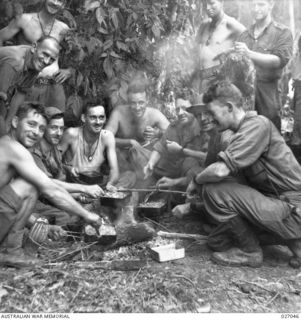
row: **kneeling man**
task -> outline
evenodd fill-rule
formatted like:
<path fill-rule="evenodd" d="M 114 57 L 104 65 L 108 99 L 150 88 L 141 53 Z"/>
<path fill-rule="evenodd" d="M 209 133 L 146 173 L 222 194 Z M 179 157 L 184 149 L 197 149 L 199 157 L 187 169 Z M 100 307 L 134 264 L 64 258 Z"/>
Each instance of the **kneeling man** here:
<path fill-rule="evenodd" d="M 67 213 L 80 216 L 88 222 L 100 224 L 100 220 L 99 216 L 86 210 L 72 198 L 66 190 L 55 183 L 50 179 L 37 167 L 31 154 L 26 148 L 30 148 L 40 140 L 44 133 L 47 123 L 47 119 L 45 113 L 44 108 L 37 104 L 27 103 L 20 107 L 12 122 L 12 128 L 9 134 L 4 136 L 0 140 L 0 211 L 0 264 L 15 266 L 32 266 L 38 264 L 37 260 L 27 255 L 22 248 L 23 235 L 25 230 L 25 226 L 32 221 L 31 216 L 37 200 L 40 195 L 44 196 L 51 203 Z"/>
<path fill-rule="evenodd" d="M 295 255 L 290 262 L 292 266 L 301 266 L 301 168 L 291 151 L 276 128 L 270 120 L 263 116 L 258 116 L 255 111 L 245 112 L 242 107 L 242 96 L 240 91 L 231 83 L 224 81 L 209 88 L 204 97 L 204 101 L 207 105 L 207 110 L 212 116 L 219 131 L 232 130 L 234 133 L 227 148 L 219 153 L 218 160 L 196 176 L 187 188 L 188 196 L 197 191 L 201 192 L 206 210 L 210 217 L 220 224 L 224 224 L 228 240 L 228 248 L 222 252 L 216 252 L 211 256 L 215 262 L 226 265 L 245 265 L 253 267 L 261 266 L 263 260 L 262 251 L 254 231 L 267 232 L 282 243 L 286 243 Z M 232 178 L 238 176 L 241 173 L 246 179 L 244 183 Z"/>

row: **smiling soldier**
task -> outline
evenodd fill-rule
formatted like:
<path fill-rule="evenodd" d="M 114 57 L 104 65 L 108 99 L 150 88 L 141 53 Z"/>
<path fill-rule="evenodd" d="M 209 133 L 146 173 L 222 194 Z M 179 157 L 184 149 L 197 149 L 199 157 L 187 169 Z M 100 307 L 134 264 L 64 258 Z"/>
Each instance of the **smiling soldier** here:
<path fill-rule="evenodd" d="M 146 83 L 142 81 L 134 80 L 129 84 L 127 95 L 128 95 L 128 104 L 117 106 L 112 112 L 105 128 L 116 136 L 116 143 L 118 155 L 119 170 L 135 170 L 138 178 L 143 178 L 143 173 L 142 171 L 149 158 L 153 144 L 161 137 L 169 125 L 169 122 L 165 116 L 158 110 L 149 106 Z M 148 149 L 142 147 L 144 146 Z"/>
<path fill-rule="evenodd" d="M 70 29 L 66 24 L 56 18 L 59 12 L 64 9 L 67 0 L 44 0 L 42 8 L 38 13 L 25 13 L 16 17 L 10 22 L 8 26 L 0 30 L 0 47 L 6 41 L 16 38 L 18 45 L 30 45 L 43 37 L 50 36 L 56 39 L 59 43 L 63 40 Z M 65 107 L 65 96 L 62 84 L 72 75 L 72 69 L 59 69 L 58 60 L 56 60 L 48 67 L 41 72 L 31 87 L 26 89 L 25 101 L 38 101 L 42 103 L 47 107 L 55 106 L 64 112 Z M 22 103 L 22 96 L 16 95 L 12 100 L 10 109 L 6 121 L 7 126 L 9 129 L 11 120 L 17 110 L 18 106 Z"/>
<path fill-rule="evenodd" d="M 0 50 L 0 124 L 0 137 L 6 133 L 5 117 L 7 112 L 5 104 L 10 102 L 9 95 L 15 88 L 20 93 L 29 88 L 30 88 L 41 70 L 53 63 L 58 58 L 60 47 L 58 42 L 55 38 L 49 37 L 44 37 L 38 41 L 38 43 L 34 46 L 17 46 L 1 47 Z M 23 98 L 26 96 L 23 92 Z"/>
<path fill-rule="evenodd" d="M 129 172 L 124 172 L 119 176 L 118 166 L 115 145 L 115 138 L 111 131 L 102 129 L 106 120 L 105 110 L 103 106 L 99 105 L 94 105 L 88 104 L 85 108 L 82 118 L 83 126 L 81 127 L 67 129 L 63 136 L 62 141 L 59 147 L 63 154 L 65 166 L 68 176 L 68 181 L 73 182 L 91 184 L 100 184 L 108 190 L 116 190 L 115 186 L 130 187 L 135 183 L 134 175 Z M 107 159 L 110 173 L 108 178 L 104 176 L 104 169 L 103 167 L 106 163 Z"/>
<path fill-rule="evenodd" d="M 32 217 L 33 209 L 39 196 L 42 195 L 52 204 L 58 208 L 72 215 L 77 215 L 83 218 L 89 223 L 96 223 L 100 226 L 100 220 L 99 216 L 86 210 L 82 207 L 70 196 L 68 192 L 50 179 L 39 169 L 35 163 L 33 158 L 28 149 L 33 147 L 43 137 L 47 124 L 47 119 L 44 108 L 40 104 L 26 103 L 21 106 L 12 122 L 12 128 L 9 134 L 0 138 L 0 209 L 0 264 L 19 267 L 26 266 L 35 266 L 40 262 L 26 254 L 22 247 L 23 237 L 25 230 L 25 226 L 34 222 Z"/>
<path fill-rule="evenodd" d="M 209 88 L 204 97 L 207 110 L 213 118 L 217 128 L 221 132 L 231 129 L 233 134 L 227 148 L 219 152 L 217 161 L 210 165 L 203 171 L 194 177 L 187 189 L 188 198 L 198 191 L 202 196 L 206 210 L 211 220 L 219 224 L 225 235 L 225 239 L 222 252 L 213 252 L 212 259 L 216 262 L 224 265 L 260 267 L 264 258 L 258 241 L 259 234 L 268 234 L 269 238 L 288 246 L 295 255 L 289 263 L 294 267 L 301 267 L 301 212 L 300 208 L 301 190 L 301 168 L 291 151 L 271 121 L 253 111 L 246 112 L 242 105 L 242 95 L 238 88 L 227 81 L 223 81 Z M 240 174 L 244 177 L 244 181 L 236 179 Z"/>

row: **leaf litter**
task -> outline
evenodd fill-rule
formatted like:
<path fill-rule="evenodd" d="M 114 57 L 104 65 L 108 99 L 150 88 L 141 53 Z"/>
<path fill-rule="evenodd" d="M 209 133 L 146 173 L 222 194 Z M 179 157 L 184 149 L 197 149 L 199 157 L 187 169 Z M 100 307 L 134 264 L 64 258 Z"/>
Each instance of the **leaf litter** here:
<path fill-rule="evenodd" d="M 167 313 L 240 312 L 301 312 L 300 294 L 301 290 L 301 273 L 285 265 L 271 266 L 268 259 L 261 269 L 223 267 L 213 264 L 210 260 L 210 252 L 204 245 L 192 240 L 181 241 L 186 250 L 186 258 L 160 264 L 150 258 L 147 247 L 168 244 L 174 240 L 156 237 L 149 241 L 114 248 L 94 243 L 86 243 L 79 239 L 69 242 L 50 242 L 38 250 L 40 257 L 47 263 L 43 266 L 32 269 L 16 270 L 12 268 L 0 268 L 0 312 L 54 312 L 141 313 L 163 312 Z M 182 232 L 199 233 L 202 227 L 193 220 L 180 221 L 172 217 L 156 222 L 156 227 L 174 232 Z"/>

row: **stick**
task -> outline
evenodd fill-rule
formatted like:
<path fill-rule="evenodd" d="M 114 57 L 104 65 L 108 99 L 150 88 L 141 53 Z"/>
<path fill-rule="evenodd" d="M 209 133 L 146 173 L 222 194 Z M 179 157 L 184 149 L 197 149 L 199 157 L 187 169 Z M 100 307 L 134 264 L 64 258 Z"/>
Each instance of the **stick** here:
<path fill-rule="evenodd" d="M 154 188 L 150 189 L 138 189 L 124 188 L 120 188 L 122 189 L 118 189 L 118 191 L 123 192 L 155 192 L 170 193 L 186 195 L 186 192 L 177 190 L 173 190 L 157 189 Z"/>
<path fill-rule="evenodd" d="M 203 240 L 207 240 L 208 238 L 208 236 L 202 235 L 192 234 L 172 233 L 161 231 L 157 232 L 157 235 L 166 238 L 185 239 Z"/>

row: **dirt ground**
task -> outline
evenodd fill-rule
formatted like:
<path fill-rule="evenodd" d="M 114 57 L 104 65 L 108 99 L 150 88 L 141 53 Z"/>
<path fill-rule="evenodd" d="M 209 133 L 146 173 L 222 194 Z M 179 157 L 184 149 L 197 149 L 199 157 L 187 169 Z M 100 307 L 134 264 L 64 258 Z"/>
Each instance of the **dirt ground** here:
<path fill-rule="evenodd" d="M 16 270 L 12 268 L 0 268 L 0 312 L 62 312 L 133 313 L 151 313 L 155 312 L 172 313 L 201 313 L 205 312 L 218 313 L 259 313 L 263 312 L 296 313 L 301 312 L 301 270 L 294 270 L 287 265 L 291 253 L 287 248 L 278 246 L 264 248 L 264 265 L 259 269 L 223 267 L 210 262 L 210 252 L 205 245 L 188 239 L 181 243 L 185 248 L 186 258 L 169 262 L 159 263 L 150 258 L 146 246 L 157 241 L 164 243 L 171 241 L 157 238 L 150 243 L 141 243 L 104 252 L 98 245 L 82 250 L 75 255 L 68 256 L 73 260 L 62 259 L 44 266 L 33 269 Z M 191 216 L 183 220 L 170 217 L 162 218 L 156 226 L 157 229 L 173 232 L 182 232 L 197 233 L 201 228 L 197 217 Z M 128 271 L 107 270 L 92 260 L 99 260 L 100 256 L 103 261 L 126 260 L 142 261 L 141 268 L 138 264 Z M 65 250 L 69 246 L 68 251 L 77 246 L 86 244 L 69 242 L 59 245 L 52 242 L 52 249 L 42 249 L 41 254 L 44 259 L 51 250 Z M 79 262 L 84 259 L 92 261 Z"/>

